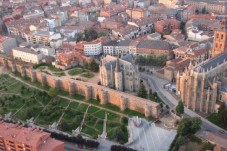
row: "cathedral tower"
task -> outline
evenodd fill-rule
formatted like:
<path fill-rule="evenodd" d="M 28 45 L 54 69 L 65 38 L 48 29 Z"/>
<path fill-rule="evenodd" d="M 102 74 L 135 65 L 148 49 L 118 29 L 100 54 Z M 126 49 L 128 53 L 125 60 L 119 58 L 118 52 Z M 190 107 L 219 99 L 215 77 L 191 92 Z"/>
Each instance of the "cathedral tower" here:
<path fill-rule="evenodd" d="M 119 59 L 117 59 L 116 62 L 116 66 L 114 74 L 115 74 L 115 86 L 116 90 L 123 91 L 123 76 L 122 72 L 120 68 Z"/>
<path fill-rule="evenodd" d="M 224 19 L 223 20 L 224 27 L 223 29 L 219 29 L 214 32 L 213 48 L 212 51 L 212 58 L 224 52 L 225 50 L 226 52 L 227 44 L 226 46 L 227 42 L 227 22 L 226 18 Z"/>

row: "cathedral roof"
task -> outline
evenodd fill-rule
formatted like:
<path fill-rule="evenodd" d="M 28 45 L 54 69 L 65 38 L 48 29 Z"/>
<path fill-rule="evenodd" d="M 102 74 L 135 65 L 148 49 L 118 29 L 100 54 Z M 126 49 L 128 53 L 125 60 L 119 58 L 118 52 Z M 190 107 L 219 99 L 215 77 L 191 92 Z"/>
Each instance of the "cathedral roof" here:
<path fill-rule="evenodd" d="M 107 70 L 110 70 L 112 67 L 113 71 L 115 69 L 116 71 L 116 68 L 119 68 L 115 66 L 118 64 L 120 69 L 120 61 L 121 63 L 123 62 L 125 64 L 132 64 L 132 63 L 134 59 L 132 55 L 133 54 L 128 54 L 122 57 L 123 58 L 118 58 L 111 56 L 108 55 L 104 58 L 105 62 L 104 60 L 103 64 Z M 118 70 L 119 72 L 119 69 Z"/>
<path fill-rule="evenodd" d="M 227 61 L 227 52 L 225 52 L 217 56 L 202 64 L 203 65 L 196 66 L 195 71 L 200 72 L 198 73 L 202 73 L 204 70 L 205 72 L 209 70 L 217 67 L 217 66 L 222 64 Z"/>

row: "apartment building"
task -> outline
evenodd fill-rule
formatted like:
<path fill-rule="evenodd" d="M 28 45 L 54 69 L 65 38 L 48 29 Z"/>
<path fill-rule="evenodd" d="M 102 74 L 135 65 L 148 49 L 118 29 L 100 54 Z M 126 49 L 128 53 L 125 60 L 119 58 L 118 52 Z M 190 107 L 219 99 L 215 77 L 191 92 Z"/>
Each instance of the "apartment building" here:
<path fill-rule="evenodd" d="M 120 55 L 122 56 L 130 53 L 130 48 L 129 50 L 130 44 L 133 41 L 129 39 L 126 40 L 112 41 L 111 41 L 103 45 L 103 53 L 106 57 L 106 55 L 116 56 Z"/>
<path fill-rule="evenodd" d="M 39 64 L 41 62 L 42 58 L 42 54 L 39 52 L 37 52 L 29 48 L 15 47 L 17 48 L 13 48 L 12 50 L 13 54 L 13 58 L 18 60 L 22 60 L 22 61 L 35 64 Z"/>
<path fill-rule="evenodd" d="M 62 45 L 63 41 L 63 38 L 62 38 L 60 33 L 56 33 L 47 31 L 35 31 L 31 32 L 27 34 L 26 35 L 26 41 L 32 44 L 39 44 L 47 46 L 50 46 L 54 48 L 58 48 Z"/>
<path fill-rule="evenodd" d="M 89 42 L 85 42 L 84 45 L 84 55 L 89 56 L 97 56 L 101 54 L 102 52 L 102 39 L 100 38 L 98 39 L 97 39 L 93 41 Z"/>
<path fill-rule="evenodd" d="M 5 23 L 8 33 L 8 34 L 13 36 L 25 38 L 25 32 L 26 32 L 30 31 L 29 27 L 32 25 L 37 27 L 38 29 L 42 29 L 46 27 L 46 23 L 41 23 L 42 18 L 38 18 L 24 19 L 22 18 L 18 20 L 12 20 Z"/>
<path fill-rule="evenodd" d="M 157 20 L 157 18 L 151 17 L 147 17 L 139 19 L 138 19 L 127 23 L 129 24 L 124 27 L 117 29 L 113 29 L 112 32 L 114 35 L 119 37 L 123 39 L 132 39 L 137 38 L 144 35 L 154 32 L 155 27 L 155 23 Z"/>
<path fill-rule="evenodd" d="M 212 49 L 209 41 L 205 41 L 202 43 L 198 43 L 182 46 L 173 50 L 174 54 L 176 58 L 183 58 L 181 59 L 189 58 L 194 65 L 196 65 L 206 60 L 210 57 L 211 53 L 210 55 L 211 49 Z"/>
<path fill-rule="evenodd" d="M 196 10 L 200 12 L 204 12 L 204 11 L 209 13 L 216 12 L 214 13 L 225 14 L 226 12 L 226 6 L 225 1 L 217 0 L 218 1 L 210 0 L 199 0 L 201 1 L 195 0 L 185 0 L 185 3 L 188 4 L 195 6 Z"/>
<path fill-rule="evenodd" d="M 49 31 L 54 31 L 56 27 L 57 27 L 62 25 L 61 22 L 58 17 L 49 17 L 44 19 L 47 23 L 48 28 L 49 26 Z"/>
<path fill-rule="evenodd" d="M 39 129 L 31 128 L 26 128 L 20 125 L 10 124 L 12 123 L 6 123 L 2 121 L 0 121 L 0 150 L 3 151 L 30 151 L 64 151 L 64 143 L 60 141 L 54 139 L 50 137 L 50 134 L 43 131 Z"/>

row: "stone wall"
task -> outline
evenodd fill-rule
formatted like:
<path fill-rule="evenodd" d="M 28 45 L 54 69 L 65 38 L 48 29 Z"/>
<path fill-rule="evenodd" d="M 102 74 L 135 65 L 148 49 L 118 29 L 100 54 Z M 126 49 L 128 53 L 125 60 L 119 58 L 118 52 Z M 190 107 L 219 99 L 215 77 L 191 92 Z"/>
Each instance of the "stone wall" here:
<path fill-rule="evenodd" d="M 141 98 L 125 93 L 118 91 L 102 86 L 91 83 L 75 80 L 70 79 L 66 77 L 61 77 L 61 78 L 49 75 L 48 75 L 37 70 L 35 70 L 29 67 L 25 67 L 10 60 L 7 60 L 0 57 L 0 60 L 4 67 L 8 68 L 12 70 L 12 72 L 20 72 L 23 77 L 26 76 L 30 78 L 33 82 L 37 81 L 41 83 L 43 86 L 47 86 L 54 87 L 60 90 L 63 90 L 69 92 L 69 94 L 79 94 L 85 96 L 85 98 L 88 102 L 91 99 L 96 99 L 97 95 L 99 96 L 101 104 L 105 104 L 110 103 L 115 105 L 119 107 L 122 111 L 126 109 L 129 109 L 137 111 L 141 113 L 145 114 L 146 117 L 152 116 L 156 118 L 159 116 L 160 106 L 158 103 L 145 99 Z"/>

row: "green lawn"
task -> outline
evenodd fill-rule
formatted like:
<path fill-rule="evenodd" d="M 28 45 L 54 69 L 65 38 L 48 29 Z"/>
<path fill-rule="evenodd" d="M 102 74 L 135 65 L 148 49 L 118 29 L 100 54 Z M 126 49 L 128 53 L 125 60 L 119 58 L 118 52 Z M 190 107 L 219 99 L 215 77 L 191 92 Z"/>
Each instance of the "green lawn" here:
<path fill-rule="evenodd" d="M 88 78 L 92 78 L 94 76 L 93 73 L 87 72 L 81 75 L 82 76 Z"/>
<path fill-rule="evenodd" d="M 77 109 L 77 108 L 79 104 L 80 103 L 75 102 L 71 102 L 69 105 L 69 108 L 76 109 Z"/>
<path fill-rule="evenodd" d="M 72 76 L 78 75 L 84 72 L 84 70 L 80 68 L 74 68 L 76 69 L 72 69 L 68 71 L 68 74 Z"/>
<path fill-rule="evenodd" d="M 88 113 L 90 113 L 91 114 L 96 112 L 100 110 L 99 108 L 91 106 L 90 108 L 89 106 Z"/>
<path fill-rule="evenodd" d="M 61 76 L 65 76 L 65 73 L 63 72 L 54 72 L 53 74 L 56 76 L 61 77 Z"/>
<path fill-rule="evenodd" d="M 79 94 L 75 94 L 71 96 L 73 97 L 72 98 L 77 100 L 81 100 L 81 101 L 85 100 L 85 97 Z"/>
<path fill-rule="evenodd" d="M 53 66 L 48 66 L 48 69 L 55 72 L 59 72 L 63 70 L 56 68 Z"/>
<path fill-rule="evenodd" d="M 94 116 L 100 119 L 104 119 L 105 117 L 105 115 L 106 111 L 102 110 L 99 111 L 93 114 Z"/>
<path fill-rule="evenodd" d="M 85 112 L 88 106 L 89 105 L 84 104 L 80 104 L 77 108 L 78 111 Z"/>
<path fill-rule="evenodd" d="M 68 106 L 70 102 L 68 100 L 60 98 L 58 104 L 59 106 L 66 107 Z"/>

